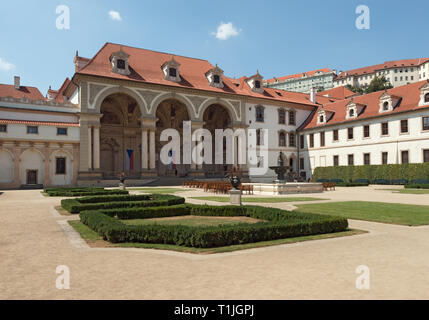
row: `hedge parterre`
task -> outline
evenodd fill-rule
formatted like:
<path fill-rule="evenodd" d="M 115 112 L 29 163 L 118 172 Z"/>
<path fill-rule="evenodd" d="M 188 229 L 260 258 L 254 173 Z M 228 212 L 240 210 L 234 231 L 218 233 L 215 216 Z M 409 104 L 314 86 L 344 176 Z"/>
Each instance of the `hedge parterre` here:
<path fill-rule="evenodd" d="M 190 247 L 207 248 L 233 245 L 310 235 L 339 232 L 346 230 L 349 226 L 346 218 L 306 213 L 297 213 L 285 211 L 279 209 L 254 206 L 216 206 L 180 204 L 168 206 L 132 208 L 104 209 L 85 211 L 80 213 L 81 222 L 95 231 L 106 240 L 115 243 L 148 243 L 171 244 Z M 156 223 L 148 225 L 126 225 L 120 220 L 133 219 L 145 219 L 187 215 L 204 216 L 245 216 L 261 220 L 253 225 L 245 223 L 234 225 L 228 225 L 196 227 L 177 225 L 161 225 Z"/>
<path fill-rule="evenodd" d="M 61 200 L 61 207 L 71 213 L 79 213 L 85 210 L 109 209 L 120 208 L 143 207 L 150 206 L 154 207 L 159 206 L 167 206 L 184 203 L 184 198 L 166 194 L 153 194 L 151 195 L 145 194 L 143 195 L 118 195 L 96 196 L 91 196 L 73 199 L 65 199 Z"/>

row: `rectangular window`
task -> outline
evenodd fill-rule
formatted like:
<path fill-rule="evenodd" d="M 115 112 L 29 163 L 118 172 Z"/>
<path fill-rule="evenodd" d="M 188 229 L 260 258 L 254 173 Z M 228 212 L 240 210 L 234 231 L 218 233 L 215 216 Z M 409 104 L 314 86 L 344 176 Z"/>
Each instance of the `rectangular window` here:
<path fill-rule="evenodd" d="M 57 135 L 67 135 L 67 130 L 68 132 L 67 128 L 57 128 Z"/>
<path fill-rule="evenodd" d="M 338 130 L 333 130 L 333 141 L 338 141 L 339 139 L 339 135 Z"/>
<path fill-rule="evenodd" d="M 320 146 L 323 147 L 325 146 L 325 132 L 321 132 L 320 135 Z"/>
<path fill-rule="evenodd" d="M 7 125 L 5 124 L 1 124 L 0 127 L 0 132 L 7 132 Z"/>
<path fill-rule="evenodd" d="M 369 125 L 365 125 L 363 128 L 363 134 L 364 138 L 369 138 L 370 136 L 370 127 Z"/>
<path fill-rule="evenodd" d="M 348 157 L 348 165 L 352 166 L 353 164 L 354 166 L 354 156 L 353 154 L 349 154 Z"/>
<path fill-rule="evenodd" d="M 381 126 L 381 135 L 384 136 L 388 135 L 389 133 L 388 127 L 388 123 L 386 122 L 384 123 L 382 123 Z"/>
<path fill-rule="evenodd" d="M 38 134 L 38 127 L 36 126 L 27 126 L 27 134 Z"/>
<path fill-rule="evenodd" d="M 348 129 L 348 139 L 350 140 L 354 138 L 354 136 L 353 127 L 349 128 Z"/>
<path fill-rule="evenodd" d="M 313 148 L 314 146 L 314 134 L 312 134 L 314 133 L 310 134 L 309 138 L 310 142 L 310 148 Z"/>
<path fill-rule="evenodd" d="M 424 151 L 423 149 L 423 161 L 425 162 L 429 162 L 429 149 L 425 149 Z"/>
<path fill-rule="evenodd" d="M 409 155 L 408 151 L 401 151 L 401 163 L 404 164 L 408 164 L 409 162 Z"/>
<path fill-rule="evenodd" d="M 333 158 L 333 165 L 335 166 L 339 166 L 339 157 L 338 155 L 334 155 Z"/>
<path fill-rule="evenodd" d="M 304 135 L 300 135 L 300 148 L 303 149 L 304 149 Z"/>
<path fill-rule="evenodd" d="M 388 152 L 382 152 L 382 164 L 384 165 L 388 164 Z"/>
<path fill-rule="evenodd" d="M 288 112 L 289 116 L 289 125 L 294 125 L 296 124 L 295 113 L 296 112 L 290 111 Z"/>
<path fill-rule="evenodd" d="M 279 124 L 286 124 L 286 120 L 285 111 L 281 109 L 279 111 Z"/>
<path fill-rule="evenodd" d="M 370 165 L 370 153 L 364 153 L 364 165 Z"/>
<path fill-rule="evenodd" d="M 422 117 L 422 129 L 425 130 L 429 130 L 429 117 Z"/>
<path fill-rule="evenodd" d="M 66 173 L 66 158 L 60 157 L 62 158 L 56 158 L 56 174 L 61 175 L 67 174 Z"/>
<path fill-rule="evenodd" d="M 402 133 L 408 133 L 408 121 L 406 118 L 405 120 L 401 120 L 400 125 L 401 134 Z"/>
<path fill-rule="evenodd" d="M 305 170 L 305 165 L 304 158 L 300 158 L 300 170 Z"/>

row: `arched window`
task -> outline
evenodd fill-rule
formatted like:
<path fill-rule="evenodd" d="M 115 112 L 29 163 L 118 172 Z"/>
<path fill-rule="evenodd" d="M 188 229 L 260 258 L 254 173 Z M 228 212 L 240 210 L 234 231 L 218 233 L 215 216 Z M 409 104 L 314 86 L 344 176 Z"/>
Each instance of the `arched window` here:
<path fill-rule="evenodd" d="M 354 109 L 350 109 L 349 112 L 349 117 L 354 117 L 355 114 Z"/>
<path fill-rule="evenodd" d="M 324 117 L 322 114 L 319 118 L 319 122 L 322 123 L 324 123 Z"/>
<path fill-rule="evenodd" d="M 280 132 L 279 135 L 279 146 L 284 147 L 286 146 L 286 134 L 284 132 Z"/>
<path fill-rule="evenodd" d="M 262 106 L 258 106 L 257 108 L 256 106 L 256 121 L 259 122 L 264 122 L 264 108 Z"/>
<path fill-rule="evenodd" d="M 289 147 L 294 147 L 296 146 L 296 142 L 295 135 L 294 133 L 289 133 Z"/>
<path fill-rule="evenodd" d="M 425 95 L 424 99 L 425 103 L 429 103 L 429 93 L 425 94 Z"/>
<path fill-rule="evenodd" d="M 383 103 L 383 110 L 385 111 L 389 110 L 389 101 L 388 103 L 387 101 Z"/>
<path fill-rule="evenodd" d="M 286 117 L 285 110 L 281 109 L 279 109 L 279 124 L 286 124 Z"/>

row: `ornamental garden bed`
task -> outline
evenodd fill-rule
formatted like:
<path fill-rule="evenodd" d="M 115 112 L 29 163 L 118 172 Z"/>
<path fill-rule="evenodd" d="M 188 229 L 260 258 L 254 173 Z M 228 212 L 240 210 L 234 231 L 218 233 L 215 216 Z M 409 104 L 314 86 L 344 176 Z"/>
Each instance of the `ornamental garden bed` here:
<path fill-rule="evenodd" d="M 82 211 L 80 215 L 81 222 L 95 232 L 101 237 L 111 243 L 171 245 L 181 247 L 204 248 L 214 248 L 298 237 L 344 232 L 348 230 L 348 222 L 345 218 L 305 213 L 297 213 L 285 211 L 279 209 L 254 206 L 215 206 L 182 204 L 176 205 L 106 209 Z M 176 223 L 172 222 L 172 217 L 176 217 Z M 214 218 L 218 219 L 218 223 L 213 223 Z M 200 224 L 192 223 L 196 221 Z"/>
<path fill-rule="evenodd" d="M 44 194 L 51 197 L 72 197 L 81 196 L 102 195 L 113 195 L 128 194 L 129 192 L 125 190 L 113 189 L 106 189 L 99 187 L 76 187 L 74 188 L 47 188 L 43 190 Z"/>
<path fill-rule="evenodd" d="M 69 212 L 74 214 L 86 210 L 109 209 L 120 208 L 143 207 L 169 206 L 184 203 L 184 198 L 165 194 L 143 194 L 141 195 L 111 195 L 91 196 L 73 199 L 65 199 L 61 200 L 61 207 Z"/>

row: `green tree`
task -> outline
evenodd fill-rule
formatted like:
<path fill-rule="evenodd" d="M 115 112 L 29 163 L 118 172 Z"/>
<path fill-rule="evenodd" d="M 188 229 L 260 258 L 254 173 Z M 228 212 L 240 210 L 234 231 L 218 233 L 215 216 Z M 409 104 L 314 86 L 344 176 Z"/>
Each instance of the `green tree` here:
<path fill-rule="evenodd" d="M 393 88 L 393 87 L 390 83 L 384 76 L 380 77 L 378 77 L 376 76 L 370 83 L 368 87 L 364 90 L 366 94 L 378 91 L 389 89 Z"/>

